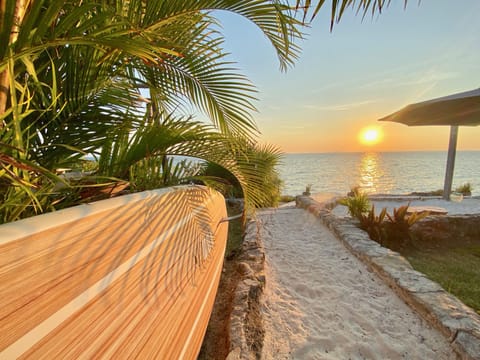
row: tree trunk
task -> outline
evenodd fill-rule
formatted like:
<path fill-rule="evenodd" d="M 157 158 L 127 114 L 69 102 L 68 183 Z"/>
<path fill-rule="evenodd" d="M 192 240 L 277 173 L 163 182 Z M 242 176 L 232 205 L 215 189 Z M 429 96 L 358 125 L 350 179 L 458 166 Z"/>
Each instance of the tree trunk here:
<path fill-rule="evenodd" d="M 16 0 L 15 12 L 14 17 L 14 22 L 11 30 L 10 35 L 9 45 L 15 42 L 18 36 L 19 27 L 25 15 L 26 9 L 32 0 Z M 3 114 L 6 110 L 8 100 L 10 83 L 9 72 L 8 68 L 1 73 L 0 74 L 0 114 Z M 4 20 L 6 8 L 6 2 L 9 0 L 0 0 L 0 19 Z M 3 122 L 0 122 L 0 128 L 4 126 Z"/>
<path fill-rule="evenodd" d="M 0 115 L 4 113 L 6 109 L 7 101 L 9 91 L 9 82 L 8 71 L 6 70 L 1 73 L 0 74 Z M 3 127 L 3 122 L 0 122 L 0 128 Z"/>
<path fill-rule="evenodd" d="M 0 114 L 4 113 L 6 109 L 6 105 L 8 94 L 8 82 L 9 84 L 8 73 L 6 69 L 5 71 L 1 72 L 0 75 Z M 5 17 L 6 7 L 6 1 L 8 0 L 0 0 L 0 22 L 1 20 L 2 22 Z M 0 128 L 3 127 L 3 122 L 0 122 Z"/>

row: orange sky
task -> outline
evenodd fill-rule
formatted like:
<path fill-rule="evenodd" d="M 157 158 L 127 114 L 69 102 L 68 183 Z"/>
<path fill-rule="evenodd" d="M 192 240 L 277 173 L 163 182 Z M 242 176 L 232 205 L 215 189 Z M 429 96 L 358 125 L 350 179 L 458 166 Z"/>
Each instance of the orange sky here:
<path fill-rule="evenodd" d="M 262 136 L 262 140 L 279 145 L 281 149 L 288 153 L 337 152 L 389 151 L 412 151 L 417 150 L 421 151 L 434 150 L 446 151 L 448 147 L 450 128 L 441 126 L 423 127 L 409 127 L 401 124 L 389 123 L 362 122 L 358 121 L 344 127 L 341 133 L 334 131 L 330 132 L 324 126 L 316 131 L 314 125 L 310 129 L 306 128 L 291 129 L 290 133 L 276 133 L 270 130 Z M 480 150 L 480 127 L 459 127 L 457 150 Z M 366 127 L 379 127 L 383 134 L 382 138 L 378 143 L 369 145 L 362 144 L 358 137 Z"/>
<path fill-rule="evenodd" d="M 226 14 L 222 22 L 227 40 L 225 46 L 240 69 L 258 88 L 258 113 L 253 114 L 262 134 L 259 141 L 276 144 L 284 151 L 301 153 L 330 152 L 433 150 L 444 150 L 448 149 L 449 127 L 413 127 L 392 123 L 380 123 L 376 120 L 399 110 L 409 104 L 478 88 L 480 84 L 480 49 L 478 37 L 480 33 L 480 0 L 463 0 L 461 6 L 450 0 L 434 0 L 418 2 L 412 1 L 404 8 L 403 1 L 394 2 L 375 18 L 356 16 L 353 11 L 348 11 L 330 33 L 330 13 L 324 8 L 315 19 L 310 29 L 304 29 L 309 33 L 305 41 L 300 44 L 303 50 L 295 66 L 284 73 L 280 72 L 274 50 L 256 28 L 240 17 Z M 480 150 L 480 127 L 460 127 L 457 149 Z M 384 133 L 383 141 L 372 147 L 363 146 L 357 138 L 360 131 L 367 126 L 381 126 Z"/>

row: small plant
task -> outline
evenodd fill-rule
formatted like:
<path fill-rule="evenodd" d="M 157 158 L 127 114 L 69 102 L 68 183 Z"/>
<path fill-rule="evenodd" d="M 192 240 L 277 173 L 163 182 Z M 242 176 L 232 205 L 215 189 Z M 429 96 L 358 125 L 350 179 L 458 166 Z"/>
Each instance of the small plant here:
<path fill-rule="evenodd" d="M 371 208 L 366 214 L 362 213 L 358 214 L 357 218 L 360 222 L 360 228 L 368 233 L 371 239 L 378 242 L 378 243 L 383 244 L 385 237 L 384 220 L 388 210 L 384 207 L 378 216 L 375 213 L 375 208 L 373 204 Z"/>
<path fill-rule="evenodd" d="M 460 193 L 465 196 L 470 196 L 472 192 L 473 189 L 470 183 L 466 183 L 456 188 L 455 192 Z"/>
<path fill-rule="evenodd" d="M 308 184 L 306 187 L 306 189 L 303 193 L 304 196 L 310 196 L 311 194 L 312 184 Z"/>
<path fill-rule="evenodd" d="M 348 211 L 351 216 L 360 220 L 360 216 L 368 212 L 370 208 L 370 202 L 367 195 L 365 193 L 361 192 L 359 187 L 354 187 L 348 195 L 348 197 L 344 198 L 339 201 L 340 204 L 346 206 L 348 209 Z"/>

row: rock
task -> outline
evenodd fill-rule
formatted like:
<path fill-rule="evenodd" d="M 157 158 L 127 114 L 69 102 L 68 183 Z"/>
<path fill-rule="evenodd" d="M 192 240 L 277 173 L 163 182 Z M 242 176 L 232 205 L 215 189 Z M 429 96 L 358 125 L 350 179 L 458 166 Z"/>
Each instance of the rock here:
<path fill-rule="evenodd" d="M 452 344 L 452 346 L 458 350 L 463 354 L 463 358 L 470 360 L 480 360 L 480 344 L 479 337 L 467 332 L 463 331 L 459 331 L 456 338 Z"/>
<path fill-rule="evenodd" d="M 229 352 L 229 354 L 227 356 L 226 360 L 240 360 L 241 358 L 241 349 L 238 347 L 236 347 L 236 348 Z"/>
<path fill-rule="evenodd" d="M 230 352 L 227 358 L 228 360 L 245 359 L 258 359 L 263 345 L 263 331 L 261 318 L 258 313 L 265 283 L 265 275 L 264 270 L 265 254 L 261 242 L 257 239 L 259 223 L 253 221 L 248 223 L 242 248 L 242 253 L 236 270 L 241 274 L 241 278 L 235 290 L 232 312 L 230 318 L 230 326 L 229 330 L 230 340 Z"/>
<path fill-rule="evenodd" d="M 250 277 L 254 275 L 254 273 L 252 269 L 248 263 L 244 262 L 239 262 L 237 265 L 237 270 L 243 275 L 247 277 Z"/>

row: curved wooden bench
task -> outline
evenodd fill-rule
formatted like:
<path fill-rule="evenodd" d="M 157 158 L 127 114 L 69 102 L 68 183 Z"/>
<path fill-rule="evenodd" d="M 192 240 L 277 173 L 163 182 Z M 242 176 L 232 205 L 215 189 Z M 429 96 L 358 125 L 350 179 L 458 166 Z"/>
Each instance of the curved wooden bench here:
<path fill-rule="evenodd" d="M 40 359 L 115 358 L 195 359 L 199 351 L 213 305 L 222 268 L 228 224 L 220 221 L 227 216 L 223 195 L 204 187 L 195 186 L 152 191 L 124 196 L 43 215 L 0 226 L 0 359 L 27 358 Z"/>

